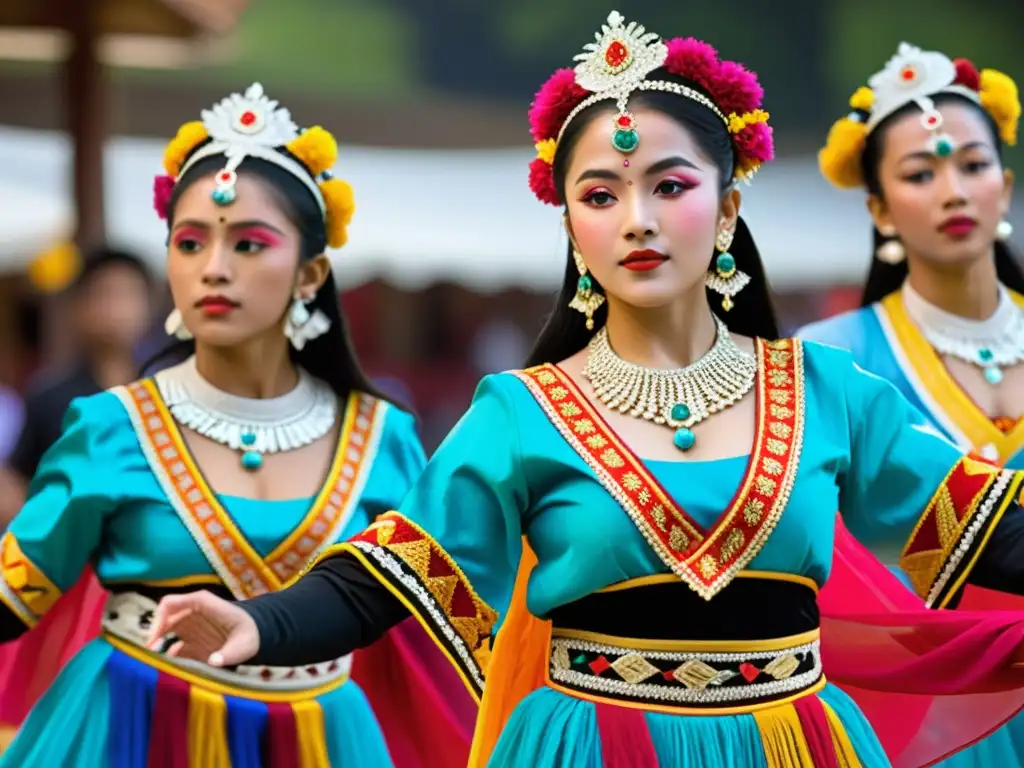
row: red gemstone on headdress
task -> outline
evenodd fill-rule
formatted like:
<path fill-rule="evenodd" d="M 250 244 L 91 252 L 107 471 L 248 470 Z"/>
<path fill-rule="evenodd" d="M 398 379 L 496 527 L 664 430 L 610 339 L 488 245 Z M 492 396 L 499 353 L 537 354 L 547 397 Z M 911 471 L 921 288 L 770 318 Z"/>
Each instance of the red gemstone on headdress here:
<path fill-rule="evenodd" d="M 620 41 L 616 40 L 611 43 L 606 50 L 605 55 L 605 61 L 611 67 L 619 67 L 629 58 L 629 51 L 626 45 Z"/>
<path fill-rule="evenodd" d="M 617 124 L 622 128 L 627 129 L 631 127 L 632 123 L 632 119 L 627 115 L 622 115 L 617 118 Z"/>
<path fill-rule="evenodd" d="M 227 171 L 223 171 L 219 176 L 220 181 L 225 182 L 229 182 L 231 179 L 231 173 Z"/>
<path fill-rule="evenodd" d="M 908 81 L 913 80 L 916 76 L 916 71 L 912 66 L 908 66 L 903 68 L 901 72 L 901 76 L 903 80 Z"/>
<path fill-rule="evenodd" d="M 928 127 L 933 127 L 938 123 L 938 118 L 933 115 L 929 115 L 925 120 Z"/>
<path fill-rule="evenodd" d="M 247 110 L 241 114 L 239 119 L 242 125 L 247 126 L 253 125 L 256 121 L 257 117 L 255 113 L 250 110 Z"/>

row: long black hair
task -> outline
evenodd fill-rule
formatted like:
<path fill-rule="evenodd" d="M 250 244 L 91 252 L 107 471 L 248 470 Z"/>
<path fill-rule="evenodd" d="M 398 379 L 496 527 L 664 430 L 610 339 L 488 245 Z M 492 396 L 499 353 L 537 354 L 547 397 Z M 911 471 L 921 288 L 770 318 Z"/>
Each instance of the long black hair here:
<path fill-rule="evenodd" d="M 905 259 L 897 264 L 890 264 L 881 260 L 874 255 L 879 247 L 889 239 L 873 227 L 871 264 L 862 295 L 861 306 L 868 306 L 878 302 L 901 287 L 908 275 L 908 265 Z M 884 148 L 884 136 L 886 128 L 899 118 L 919 108 L 912 102 L 883 119 L 868 135 L 861 158 L 861 170 L 867 191 L 880 199 L 884 199 L 879 176 L 880 163 Z M 994 254 L 997 276 L 1000 282 L 1015 292 L 1024 293 L 1024 274 L 1017 257 L 1007 243 L 997 240 L 994 247 Z M 991 133 L 999 162 L 1003 162 L 1003 146 L 998 127 L 989 113 L 974 101 L 956 93 L 941 93 L 931 97 L 937 107 L 945 103 L 969 104 L 979 112 Z M 868 114 L 863 112 L 862 116 L 865 120 Z"/>
<path fill-rule="evenodd" d="M 308 306 L 309 312 L 321 311 L 331 323 L 326 333 L 307 342 L 301 351 L 289 346 L 291 360 L 312 375 L 326 382 L 343 402 L 352 391 L 361 391 L 382 399 L 390 400 L 373 385 L 360 366 L 340 304 L 334 275 L 331 271 Z M 327 246 L 326 226 L 319 204 L 305 184 L 280 166 L 258 158 L 246 157 L 237 170 L 239 176 L 250 175 L 263 181 L 277 199 L 283 211 L 300 232 L 300 261 L 309 260 L 323 253 Z M 175 185 L 168 207 L 168 227 L 172 225 L 176 207 L 184 191 L 197 181 L 222 170 L 225 160 L 224 155 L 215 155 L 196 162 Z M 195 341 L 174 341 L 142 365 L 142 376 L 149 376 L 157 371 L 183 361 L 195 351 Z"/>
<path fill-rule="evenodd" d="M 735 260 L 737 269 L 748 274 L 752 281 L 734 300 L 734 307 L 728 312 L 719 309 L 721 297 L 707 289 L 709 302 L 713 310 L 733 333 L 770 339 L 780 336 L 769 285 L 760 256 L 748 226 L 739 218 L 730 252 Z M 732 139 L 721 119 L 706 107 L 691 99 L 660 91 L 640 91 L 631 96 L 631 105 L 656 109 L 674 119 L 687 130 L 719 171 L 719 188 L 724 196 L 732 183 L 735 159 Z M 527 360 L 527 366 L 563 360 L 587 346 L 594 331 L 587 331 L 584 316 L 567 306 L 576 292 L 578 274 L 570 243 L 567 249 L 565 275 L 553 308 Z M 597 115 L 608 108 L 609 101 L 602 101 L 588 107 L 573 118 L 559 142 L 553 165 L 555 184 L 561 198 L 565 199 L 566 174 L 572 152 L 583 131 Z M 675 82 L 700 92 L 705 92 L 696 84 L 660 69 L 650 75 L 648 79 Z M 601 328 L 607 320 L 607 303 L 603 303 L 593 316 L 595 330 Z M 603 293 L 603 289 L 591 274 L 593 289 Z M 713 265 L 717 254 L 713 252 L 709 257 L 709 270 Z"/>

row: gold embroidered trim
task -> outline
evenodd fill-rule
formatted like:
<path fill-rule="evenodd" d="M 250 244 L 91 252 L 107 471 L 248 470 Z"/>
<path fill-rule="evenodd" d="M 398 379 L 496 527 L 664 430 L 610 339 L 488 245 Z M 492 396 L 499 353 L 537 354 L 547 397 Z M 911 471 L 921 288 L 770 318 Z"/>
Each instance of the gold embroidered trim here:
<path fill-rule="evenodd" d="M 710 531 L 705 531 L 673 500 L 566 374 L 556 366 L 548 364 L 515 373 L 526 385 L 557 430 L 597 475 L 599 480 L 623 508 L 660 559 L 697 593 L 708 600 L 724 588 L 760 551 L 782 515 L 795 482 L 802 445 L 804 420 L 804 381 L 802 347 L 798 340 L 785 339 L 771 342 L 756 341 L 758 358 L 756 438 L 744 479 L 734 499 Z"/>

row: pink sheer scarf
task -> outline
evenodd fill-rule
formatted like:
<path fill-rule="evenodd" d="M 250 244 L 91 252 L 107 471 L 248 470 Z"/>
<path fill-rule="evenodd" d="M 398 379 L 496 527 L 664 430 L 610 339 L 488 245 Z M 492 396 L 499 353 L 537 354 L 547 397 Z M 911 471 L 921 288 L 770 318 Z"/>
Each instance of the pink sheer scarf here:
<path fill-rule="evenodd" d="M 16 727 L 20 725 L 34 704 L 52 683 L 61 669 L 84 645 L 98 636 L 103 609 L 107 595 L 92 571 L 88 569 L 70 590 L 63 595 L 37 626 L 16 641 L 0 646 L 0 724 Z"/>
<path fill-rule="evenodd" d="M 987 736 L 1024 708 L 1024 610 L 927 610 L 919 599 L 848 533 L 841 524 L 837 525 L 832 574 L 818 598 L 822 616 L 822 653 L 826 676 L 852 697 L 864 711 L 895 768 L 914 768 L 932 764 Z"/>
<path fill-rule="evenodd" d="M 454 668 L 414 618 L 409 618 L 388 632 L 381 640 L 355 654 L 352 677 L 366 693 L 383 732 L 396 768 L 463 768 L 467 765 L 477 712 L 477 707 Z"/>

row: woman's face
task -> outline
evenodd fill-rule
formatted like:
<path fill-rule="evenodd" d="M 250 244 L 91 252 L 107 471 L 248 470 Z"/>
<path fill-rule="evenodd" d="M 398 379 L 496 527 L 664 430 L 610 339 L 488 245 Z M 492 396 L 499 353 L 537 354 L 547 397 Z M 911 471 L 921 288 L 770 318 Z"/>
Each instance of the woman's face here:
<path fill-rule="evenodd" d="M 869 207 L 879 229 L 895 228 L 910 257 L 940 268 L 961 267 L 977 259 L 990 257 L 997 225 L 1008 211 L 1011 191 L 1011 177 L 1001 167 L 991 131 L 977 108 L 967 104 L 948 102 L 939 107 L 943 120 L 942 132 L 952 137 L 955 150 L 947 157 L 938 157 L 927 149 L 929 133 L 921 124 L 919 111 L 902 116 L 886 127 L 879 169 L 879 179 L 885 199 L 869 197 Z"/>
<path fill-rule="evenodd" d="M 210 197 L 216 183 L 214 174 L 193 182 L 178 199 L 170 232 L 167 274 L 174 303 L 197 342 L 222 347 L 238 345 L 272 333 L 283 338 L 283 318 L 297 292 L 310 299 L 320 285 L 306 264 L 299 268 L 301 238 L 298 229 L 286 216 L 266 182 L 252 175 L 240 174 L 236 185 L 237 199 L 230 205 L 220 206 Z"/>
<path fill-rule="evenodd" d="M 645 308 L 661 307 L 699 290 L 703 296 L 703 280 L 713 256 L 716 235 L 721 225 L 733 229 L 738 212 L 739 194 L 731 191 L 723 201 L 719 191 L 718 168 L 706 157 L 687 129 L 661 111 L 640 107 L 634 110 L 640 141 L 636 151 L 626 156 L 611 146 L 612 111 L 598 113 L 582 131 L 567 168 L 565 192 L 570 237 L 610 301 Z"/>

